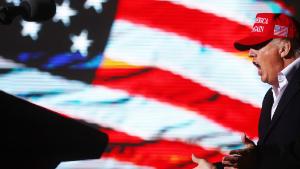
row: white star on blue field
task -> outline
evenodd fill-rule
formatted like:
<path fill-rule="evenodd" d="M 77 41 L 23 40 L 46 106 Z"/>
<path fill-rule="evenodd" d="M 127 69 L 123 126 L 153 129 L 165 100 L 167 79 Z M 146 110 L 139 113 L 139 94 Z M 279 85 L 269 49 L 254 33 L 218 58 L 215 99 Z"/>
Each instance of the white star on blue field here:
<path fill-rule="evenodd" d="M 87 56 L 88 54 L 88 49 L 92 42 L 92 40 L 89 40 L 88 37 L 88 32 L 87 30 L 83 30 L 80 34 L 80 35 L 76 36 L 78 35 L 71 35 L 70 38 L 73 43 L 73 45 L 71 47 L 71 51 L 75 53 L 76 52 L 81 52 L 79 53 L 83 56 Z"/>
<path fill-rule="evenodd" d="M 62 21 L 65 26 L 69 26 L 70 24 L 70 19 L 71 17 L 76 15 L 77 13 L 78 12 L 70 7 L 70 3 L 69 0 L 65 0 L 61 5 L 57 5 L 56 8 L 56 13 L 53 19 L 54 22 Z"/>
<path fill-rule="evenodd" d="M 103 12 L 102 11 L 103 6 L 102 8 L 103 3 L 107 2 L 107 0 L 87 0 L 84 5 L 84 6 L 86 9 L 93 8 L 95 9 L 97 13 Z"/>
<path fill-rule="evenodd" d="M 38 33 L 41 29 L 42 25 L 38 23 L 34 22 L 32 22 L 22 21 L 21 24 L 23 28 L 21 32 L 22 36 L 30 36 L 33 40 L 37 40 L 38 38 Z"/>

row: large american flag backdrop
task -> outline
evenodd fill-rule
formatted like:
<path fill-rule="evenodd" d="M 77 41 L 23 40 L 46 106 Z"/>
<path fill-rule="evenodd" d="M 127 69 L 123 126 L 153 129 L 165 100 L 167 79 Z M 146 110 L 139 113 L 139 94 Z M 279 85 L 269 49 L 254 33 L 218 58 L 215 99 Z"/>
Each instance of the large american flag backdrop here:
<path fill-rule="evenodd" d="M 191 153 L 213 162 L 220 160 L 229 150 L 242 147 L 240 137 L 244 132 L 253 139 L 257 139 L 257 124 L 262 98 L 268 87 L 260 81 L 255 68 L 247 57 L 247 53 L 236 51 L 233 47 L 233 41 L 242 37 L 250 31 L 256 12 L 282 12 L 293 15 L 293 9 L 282 1 L 229 0 L 225 1 L 213 0 L 56 0 L 57 8 L 56 15 L 50 20 L 43 23 L 26 22 L 19 19 L 9 26 L 1 26 L 0 37 L 0 86 L 2 90 L 53 110 L 72 118 L 84 121 L 107 133 L 110 138 L 110 143 L 101 159 L 61 163 L 58 169 L 155 169 L 188 169 L 196 166 L 191 161 Z M 1 0 L 2 4 L 6 3 L 19 4 L 20 0 Z"/>

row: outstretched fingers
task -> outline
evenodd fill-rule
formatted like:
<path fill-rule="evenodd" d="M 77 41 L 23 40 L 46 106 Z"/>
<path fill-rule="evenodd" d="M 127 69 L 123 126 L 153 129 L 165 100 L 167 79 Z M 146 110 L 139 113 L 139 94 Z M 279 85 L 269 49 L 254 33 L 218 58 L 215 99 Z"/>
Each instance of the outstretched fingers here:
<path fill-rule="evenodd" d="M 238 167 L 238 163 L 241 156 L 236 154 L 234 154 L 232 155 L 224 156 L 222 160 L 222 164 L 227 167 Z"/>

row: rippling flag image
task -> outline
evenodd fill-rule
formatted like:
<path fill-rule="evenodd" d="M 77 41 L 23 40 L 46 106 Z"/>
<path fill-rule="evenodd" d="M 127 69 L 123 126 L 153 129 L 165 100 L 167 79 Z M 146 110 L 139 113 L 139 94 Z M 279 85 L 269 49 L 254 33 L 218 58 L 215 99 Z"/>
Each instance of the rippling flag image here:
<path fill-rule="evenodd" d="M 246 53 L 235 50 L 232 42 L 246 35 L 251 29 L 256 13 L 268 12 L 293 14 L 293 9 L 282 1 L 236 0 L 221 1 L 211 0 L 56 0 L 56 15 L 50 20 L 42 23 L 28 22 L 18 19 L 8 26 L 0 26 L 0 88 L 4 91 L 88 124 L 108 134 L 110 142 L 101 159 L 82 161 L 64 162 L 59 165 L 57 169 L 177 169 L 190 169 L 196 166 L 191 161 L 191 153 L 213 162 L 219 161 L 230 150 L 242 147 L 240 136 L 244 133 L 257 141 L 257 129 L 260 107 L 264 94 L 269 87 L 261 82 L 256 70 Z M 1 4 L 7 3 L 18 5 L 20 0 L 0 0 Z"/>

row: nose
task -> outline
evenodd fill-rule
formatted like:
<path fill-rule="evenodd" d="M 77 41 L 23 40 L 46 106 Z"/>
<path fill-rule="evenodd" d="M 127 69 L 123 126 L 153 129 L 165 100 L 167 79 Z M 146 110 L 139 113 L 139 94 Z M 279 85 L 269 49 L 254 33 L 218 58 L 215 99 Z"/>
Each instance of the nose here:
<path fill-rule="evenodd" d="M 252 57 L 252 62 L 258 62 L 256 61 L 257 59 L 257 51 L 254 49 L 250 49 L 249 52 L 249 54 L 248 54 L 251 59 Z"/>
<path fill-rule="evenodd" d="M 257 53 L 256 50 L 252 49 L 250 49 L 249 52 L 249 54 L 248 54 L 250 58 L 256 59 L 255 58 L 257 57 Z"/>

